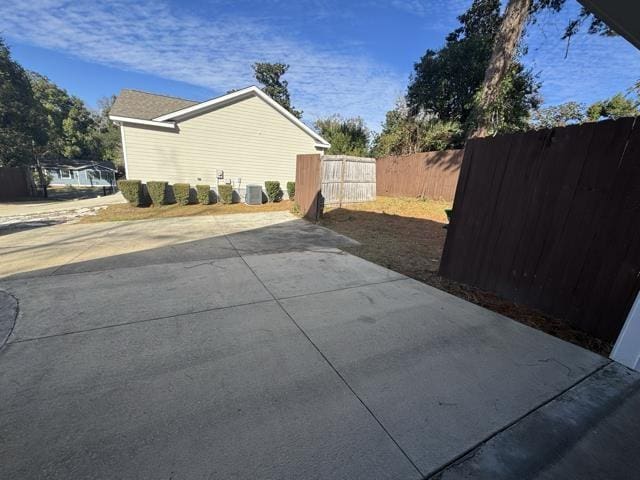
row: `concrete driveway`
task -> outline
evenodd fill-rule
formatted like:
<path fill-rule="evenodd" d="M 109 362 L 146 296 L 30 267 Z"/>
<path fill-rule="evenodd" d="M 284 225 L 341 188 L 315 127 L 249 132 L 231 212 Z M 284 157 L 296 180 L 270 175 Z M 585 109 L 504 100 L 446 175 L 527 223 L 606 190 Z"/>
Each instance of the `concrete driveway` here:
<path fill-rule="evenodd" d="M 63 223 L 79 217 L 94 214 L 98 210 L 107 206 L 127 202 L 120 192 L 112 195 L 100 196 L 93 198 L 43 199 L 15 202 L 0 202 L 0 234 L 5 234 L 18 229 L 38 227 Z"/>
<path fill-rule="evenodd" d="M 281 212 L 273 213 L 45 227 L 0 237 L 0 323 L 10 335 L 0 354 L 0 478 L 129 478 L 418 479 L 434 474 L 461 479 L 479 465 L 499 466 L 500 450 L 486 447 L 546 408 L 551 408 L 600 375 L 615 385 L 606 390 L 615 401 L 640 384 L 636 376 L 601 357 L 339 250 L 349 239 Z M 563 428 L 548 429 L 544 448 L 563 439 Z M 459 463 L 482 447 L 485 464 Z M 624 391 L 617 391 L 618 378 L 625 378 Z"/>

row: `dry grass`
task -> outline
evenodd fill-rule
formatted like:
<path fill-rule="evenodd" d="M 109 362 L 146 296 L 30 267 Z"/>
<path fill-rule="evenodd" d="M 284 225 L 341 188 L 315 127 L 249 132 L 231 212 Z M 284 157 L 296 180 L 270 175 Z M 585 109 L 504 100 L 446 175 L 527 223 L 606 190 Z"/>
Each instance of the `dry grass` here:
<path fill-rule="evenodd" d="M 253 213 L 291 210 L 292 202 L 287 200 L 275 203 L 268 203 L 261 205 L 247 205 L 243 203 L 229 204 L 222 204 L 218 203 L 209 205 L 194 204 L 183 206 L 175 204 L 157 207 L 153 206 L 145 207 L 134 207 L 128 204 L 121 204 L 109 206 L 101 210 L 94 216 L 86 216 L 81 219 L 81 223 L 90 223 L 112 221 L 145 220 L 149 219 L 217 215 L 241 213 Z"/>
<path fill-rule="evenodd" d="M 609 355 L 612 345 L 573 328 L 562 320 L 545 315 L 534 309 L 505 300 L 491 293 L 446 279 L 437 274 L 446 236 L 446 215 L 443 209 L 450 208 L 450 203 L 407 198 L 378 197 L 377 201 L 350 205 L 340 208 L 326 210 L 321 224 L 360 242 L 361 246 L 344 248 L 351 253 L 504 315 L 522 323 L 603 355 Z"/>

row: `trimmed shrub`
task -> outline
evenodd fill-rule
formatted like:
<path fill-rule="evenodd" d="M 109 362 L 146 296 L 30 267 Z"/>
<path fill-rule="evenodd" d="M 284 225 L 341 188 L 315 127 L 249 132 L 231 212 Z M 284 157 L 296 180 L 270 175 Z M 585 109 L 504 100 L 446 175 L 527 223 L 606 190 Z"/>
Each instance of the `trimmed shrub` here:
<path fill-rule="evenodd" d="M 162 181 L 148 181 L 146 185 L 149 196 L 152 202 L 155 206 L 166 205 L 167 203 L 167 188 L 168 182 Z"/>
<path fill-rule="evenodd" d="M 117 183 L 119 189 L 122 193 L 125 199 L 133 206 L 138 207 L 142 205 L 144 200 L 144 196 L 142 184 L 141 180 L 119 180 Z"/>
<path fill-rule="evenodd" d="M 207 205 L 211 204 L 211 192 L 210 185 L 200 184 L 202 185 L 196 185 L 197 199 L 200 204 Z"/>
<path fill-rule="evenodd" d="M 283 193 L 282 189 L 280 187 L 280 181 L 265 181 L 265 187 L 267 195 L 270 202 L 278 202 L 282 199 Z"/>
<path fill-rule="evenodd" d="M 188 205 L 190 201 L 190 184 L 182 183 L 177 183 L 173 185 L 174 198 L 176 202 L 180 205 Z"/>
<path fill-rule="evenodd" d="M 218 194 L 220 202 L 224 204 L 229 204 L 233 203 L 233 189 L 232 185 L 228 184 L 218 184 Z"/>
<path fill-rule="evenodd" d="M 295 198 L 295 182 L 291 182 L 291 181 L 286 184 L 289 200 L 294 200 Z"/>

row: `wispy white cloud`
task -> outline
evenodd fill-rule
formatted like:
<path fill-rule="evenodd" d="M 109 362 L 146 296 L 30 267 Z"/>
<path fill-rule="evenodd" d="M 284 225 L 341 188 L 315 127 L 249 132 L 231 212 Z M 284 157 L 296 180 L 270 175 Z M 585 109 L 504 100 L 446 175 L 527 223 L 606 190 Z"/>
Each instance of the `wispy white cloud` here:
<path fill-rule="evenodd" d="M 215 93 L 223 93 L 229 89 L 255 83 L 250 66 L 254 61 L 282 61 L 292 64 L 288 76 L 295 105 L 304 110 L 307 122 L 338 111 L 346 116 L 360 115 L 375 129 L 383 119 L 384 114 L 404 88 L 407 76 L 364 56 L 340 52 L 339 48 L 321 47 L 287 35 L 267 24 L 251 18 L 234 16 L 218 16 L 214 18 L 176 11 L 167 2 L 146 0 L 133 2 L 122 0 L 106 2 L 55 0 L 37 0 L 29 2 L 0 3 L 0 30 L 14 40 L 63 52 L 81 59 L 126 70 L 141 72 L 209 88 Z"/>
<path fill-rule="evenodd" d="M 305 120 L 311 122 L 318 117 L 338 112 L 345 116 L 362 116 L 371 128 L 378 129 L 385 113 L 405 90 L 412 64 L 417 58 L 393 62 L 394 67 L 374 59 L 375 51 L 362 34 L 349 35 L 349 25 L 366 24 L 363 16 L 370 14 L 378 20 L 386 15 L 417 32 L 412 38 L 426 47 L 438 47 L 446 34 L 457 26 L 456 17 L 467 9 L 472 0 L 355 0 L 346 3 L 340 0 L 308 0 L 297 2 L 285 0 L 263 0 L 259 12 L 251 0 L 215 0 L 188 7 L 165 0 L 113 0 L 106 2 L 83 0 L 0 0 L 0 33 L 11 40 L 55 50 L 94 63 L 179 81 L 209 89 L 213 95 L 254 83 L 250 65 L 256 61 L 283 61 L 292 65 L 288 77 L 295 106 L 305 111 Z M 524 62 L 538 73 L 543 84 L 542 93 L 547 104 L 574 100 L 588 103 L 625 89 L 640 77 L 640 53 L 620 38 L 614 39 L 582 34 L 573 39 L 568 58 L 564 58 L 565 45 L 560 39 L 567 22 L 579 9 L 578 2 L 569 2 L 561 14 L 544 14 L 528 29 L 527 42 L 530 50 Z M 380 30 L 381 22 L 371 23 L 379 34 L 388 35 L 388 44 L 400 51 L 406 47 L 406 36 L 394 44 L 395 22 L 386 33 Z"/>

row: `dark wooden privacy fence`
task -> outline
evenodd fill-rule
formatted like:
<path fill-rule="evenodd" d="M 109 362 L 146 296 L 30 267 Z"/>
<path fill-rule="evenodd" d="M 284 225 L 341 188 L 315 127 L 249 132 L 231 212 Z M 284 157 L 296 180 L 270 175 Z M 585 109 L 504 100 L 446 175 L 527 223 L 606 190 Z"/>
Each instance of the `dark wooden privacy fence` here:
<path fill-rule="evenodd" d="M 28 168 L 18 167 L 0 167 L 0 199 L 5 200 L 9 200 L 22 197 L 26 197 L 30 195 L 31 185 Z"/>
<path fill-rule="evenodd" d="M 298 205 L 303 216 L 313 221 L 318 220 L 322 208 L 321 201 L 321 154 L 305 154 L 303 155 L 297 155 L 296 168 L 296 185 L 295 200 Z"/>
<path fill-rule="evenodd" d="M 376 169 L 377 185 L 377 194 L 384 196 L 395 196 L 418 197 L 440 200 L 453 201 L 463 156 L 463 150 L 448 150 L 442 151 L 427 152 L 398 156 L 388 156 L 377 159 Z"/>
<path fill-rule="evenodd" d="M 537 308 L 552 315 L 567 319 L 576 327 L 607 340 L 613 340 L 618 334 L 640 286 L 640 120 L 626 119 L 473 140 L 467 143 L 454 205 L 453 218 L 449 229 L 441 264 L 441 273 L 447 277 L 494 292 L 505 298 Z"/>

